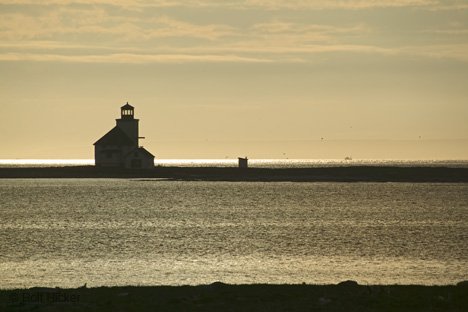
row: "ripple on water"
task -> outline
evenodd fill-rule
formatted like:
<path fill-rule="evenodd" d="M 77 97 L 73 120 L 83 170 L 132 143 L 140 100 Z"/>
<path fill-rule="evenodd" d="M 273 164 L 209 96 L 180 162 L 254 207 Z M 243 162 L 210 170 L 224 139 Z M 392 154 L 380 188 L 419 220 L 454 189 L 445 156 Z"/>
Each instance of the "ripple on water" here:
<path fill-rule="evenodd" d="M 395 283 L 424 284 L 445 284 L 467 279 L 468 249 L 465 243 L 468 238 L 468 184 L 392 183 L 261 183 L 141 181 L 103 179 L 73 180 L 26 180 L 0 180 L 0 272 L 3 287 L 57 286 L 98 285 L 150 284 L 197 284 L 219 280 L 231 283 L 299 283 L 333 283 L 347 279 L 355 279 L 362 283 L 383 284 Z"/>

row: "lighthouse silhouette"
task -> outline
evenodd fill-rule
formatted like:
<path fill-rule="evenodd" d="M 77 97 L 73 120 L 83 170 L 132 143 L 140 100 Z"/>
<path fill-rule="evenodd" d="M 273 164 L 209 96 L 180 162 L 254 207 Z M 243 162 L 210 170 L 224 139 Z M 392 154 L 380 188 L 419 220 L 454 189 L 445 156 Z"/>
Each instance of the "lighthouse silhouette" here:
<path fill-rule="evenodd" d="M 139 145 L 139 120 L 135 119 L 134 108 L 128 102 L 120 108 L 121 112 L 121 118 L 116 120 L 116 126 L 94 143 L 95 155 L 95 163 L 96 167 L 114 167 L 132 169 L 147 169 L 154 168 L 154 160 L 155 156 Z"/>

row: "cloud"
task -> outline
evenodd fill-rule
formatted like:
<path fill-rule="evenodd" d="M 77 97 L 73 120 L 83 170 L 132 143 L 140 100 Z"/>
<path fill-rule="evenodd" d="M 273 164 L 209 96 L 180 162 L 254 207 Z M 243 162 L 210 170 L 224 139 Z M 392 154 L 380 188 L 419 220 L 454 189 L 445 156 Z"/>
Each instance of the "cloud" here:
<path fill-rule="evenodd" d="M 460 44 L 447 44 L 435 45 L 415 46 L 403 47 L 399 49 L 400 53 L 409 55 L 439 59 L 450 59 L 464 62 L 468 62 L 468 43 L 462 43 Z"/>
<path fill-rule="evenodd" d="M 82 53 L 84 54 L 72 54 L 74 49 L 69 53 L 64 54 L 37 52 L 33 53 L 17 52 L 8 52 L 0 53 L 0 61 L 28 61 L 51 62 L 96 63 L 139 64 L 150 63 L 192 63 L 196 62 L 213 63 L 280 63 L 315 62 L 316 58 L 313 56 L 320 55 L 337 54 L 348 55 L 352 54 L 357 55 L 377 55 L 389 57 L 419 57 L 438 59 L 450 59 L 462 62 L 468 62 L 468 44 L 456 44 L 411 46 L 386 48 L 373 45 L 343 44 L 313 44 L 301 46 L 289 46 L 285 45 L 271 46 L 266 46 L 260 43 L 256 44 L 252 42 L 243 44 L 238 43 L 224 46 L 177 48 L 163 48 L 155 52 L 144 49 L 132 48 L 133 52 L 126 52 L 125 48 L 120 49 L 124 52 L 114 53 L 115 49 L 105 49 L 98 54 Z M 51 47 L 56 46 L 52 42 Z"/>
<path fill-rule="evenodd" d="M 8 3 L 13 7 L 0 12 L 0 61 L 42 61 L 103 63 L 220 62 L 308 62 L 314 59 L 314 55 L 332 53 L 372 54 L 390 56 L 420 56 L 430 58 L 446 58 L 467 62 L 466 35 L 467 29 L 464 22 L 445 25 L 438 20 L 433 29 L 404 29 L 405 38 L 387 31 L 388 41 L 379 32 L 379 22 L 354 19 L 344 21 L 333 19 L 303 19 L 283 13 L 288 9 L 356 9 L 412 6 L 416 7 L 433 8 L 441 5 L 441 1 L 429 0 L 359 0 L 353 1 L 293 0 L 289 1 L 269 0 L 241 0 L 228 2 L 204 0 L 171 1 L 65 0 L 43 0 L 39 6 L 36 1 L 20 0 L 3 0 L 2 4 Z M 230 14 L 229 10 L 211 10 L 207 19 L 205 13 L 197 17 L 178 15 L 171 11 L 141 9 L 168 6 L 192 6 L 206 7 L 252 9 L 252 15 L 257 18 L 244 21 L 213 19 L 215 14 Z M 426 35 L 419 42 L 420 46 L 409 40 L 411 34 L 416 38 Z M 279 10 L 273 14 L 257 14 L 261 10 Z M 460 1 L 445 1 L 445 6 L 460 5 Z M 131 12 L 114 7 L 136 9 Z M 431 11 L 417 11 L 433 15 Z M 437 38 L 431 34 L 440 34 Z"/>
<path fill-rule="evenodd" d="M 329 25 L 319 25 L 278 20 L 261 22 L 246 27 L 210 23 L 204 24 L 189 22 L 163 15 L 149 16 L 114 14 L 100 7 L 80 9 L 67 7 L 60 7 L 53 10 L 48 10 L 32 14 L 16 12 L 2 14 L 0 21 L 0 46 L 7 47 L 7 42 L 15 43 L 15 49 L 25 48 L 29 45 L 39 49 L 42 43 L 44 49 L 59 48 L 67 48 L 65 42 L 72 46 L 86 46 L 93 47 L 99 45 L 110 48 L 137 47 L 157 48 L 182 46 L 187 47 L 216 45 L 221 46 L 232 45 L 233 42 L 242 45 L 251 44 L 258 44 L 275 47 L 283 45 L 301 45 L 321 42 L 336 43 L 336 36 L 361 36 L 370 30 L 363 24 L 340 27 Z"/>
<path fill-rule="evenodd" d="M 102 55 L 69 55 L 47 54 L 12 53 L 11 53 L 0 54 L 0 61 L 29 61 L 52 62 L 94 63 L 118 63 L 133 64 L 156 63 L 177 63 L 200 62 L 218 63 L 223 62 L 252 63 L 265 63 L 270 61 L 266 59 L 244 57 L 235 55 L 206 55 L 184 54 L 130 54 L 126 53 Z"/>
<path fill-rule="evenodd" d="M 248 6 L 254 6 L 272 9 L 280 9 L 284 8 L 295 9 L 339 9 L 363 9 L 381 7 L 381 8 L 390 7 L 422 6 L 434 5 L 438 2 L 430 0 L 356 0 L 352 1 L 340 0 L 296 0 L 291 1 L 271 0 L 248 0 L 244 2 Z"/>
<path fill-rule="evenodd" d="M 185 22 L 165 16 L 157 16 L 143 19 L 121 15 L 112 15 L 103 8 L 80 9 L 64 7 L 60 7 L 56 9 L 34 14 L 18 13 L 9 13 L 1 14 L 0 25 L 0 39 L 7 40 L 26 40 L 30 39 L 41 40 L 47 40 L 59 36 L 73 36 L 82 34 L 91 37 L 98 37 L 102 40 L 116 39 L 130 41 L 144 40 L 154 38 L 179 37 L 190 37 L 210 40 L 214 40 L 220 37 L 229 35 L 232 30 L 229 26 L 209 24 L 203 25 Z"/>
<path fill-rule="evenodd" d="M 167 7 L 189 7 L 193 8 L 208 7 L 239 9 L 248 9 L 255 8 L 271 10 L 286 9 L 360 9 L 377 8 L 400 7 L 443 7 L 447 8 L 451 5 L 460 5 L 463 1 L 419 0 L 290 0 L 286 1 L 282 0 L 238 0 L 230 1 L 208 0 L 41 0 L 40 5 L 60 5 L 62 6 L 74 4 L 94 5 L 111 5 L 126 8 Z M 2 0 L 3 4 L 18 5 L 38 5 L 38 2 L 34 0 Z"/>
<path fill-rule="evenodd" d="M 195 62 L 218 63 L 271 63 L 275 62 L 286 63 L 307 62 L 312 55 L 328 53 L 364 53 L 392 55 L 398 53 L 391 50 L 373 46 L 355 45 L 312 45 L 305 47 L 267 47 L 260 45 L 238 45 L 236 46 L 214 47 L 199 47 L 184 49 L 176 48 L 168 49 L 168 53 L 157 53 L 151 54 L 144 50 L 138 51 L 134 53 L 112 53 L 90 54 L 66 54 L 36 53 L 14 53 L 8 52 L 0 54 L 0 61 L 28 61 L 51 62 L 94 63 L 123 63 L 132 64 L 155 63 L 191 63 Z"/>
<path fill-rule="evenodd" d="M 298 23 L 279 21 L 269 22 L 254 24 L 251 28 L 243 33 L 243 37 L 240 41 L 245 43 L 246 41 L 263 46 L 284 46 L 288 47 L 292 46 L 299 47 L 320 43 L 338 43 L 344 37 L 348 38 L 355 37 L 361 37 L 370 33 L 371 29 L 363 23 L 355 25 L 340 26 L 313 24 Z"/>

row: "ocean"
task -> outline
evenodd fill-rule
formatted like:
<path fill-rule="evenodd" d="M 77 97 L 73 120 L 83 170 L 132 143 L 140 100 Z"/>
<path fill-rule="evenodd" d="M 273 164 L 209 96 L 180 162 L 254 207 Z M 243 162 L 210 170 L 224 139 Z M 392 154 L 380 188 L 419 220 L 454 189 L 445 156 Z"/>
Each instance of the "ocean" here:
<path fill-rule="evenodd" d="M 13 288 L 42 286 L 76 287 L 87 283 L 88 287 L 123 285 L 198 285 L 217 281 L 236 284 L 265 283 L 297 283 L 328 284 L 351 279 L 363 284 L 453 284 L 468 278 L 468 183 L 302 183 L 280 182 L 202 182 L 120 179 L 0 179 L 0 288 Z"/>
<path fill-rule="evenodd" d="M 299 168 L 322 167 L 364 166 L 387 166 L 410 167 L 439 167 L 437 166 L 456 168 L 468 168 L 468 160 L 440 160 L 442 159 L 425 160 L 387 159 L 388 160 L 376 159 L 249 159 L 249 166 L 260 168 Z M 0 159 L 0 167 L 49 167 L 84 166 L 90 166 L 94 165 L 94 159 Z M 155 166 L 176 167 L 234 167 L 238 166 L 238 159 L 155 159 Z"/>

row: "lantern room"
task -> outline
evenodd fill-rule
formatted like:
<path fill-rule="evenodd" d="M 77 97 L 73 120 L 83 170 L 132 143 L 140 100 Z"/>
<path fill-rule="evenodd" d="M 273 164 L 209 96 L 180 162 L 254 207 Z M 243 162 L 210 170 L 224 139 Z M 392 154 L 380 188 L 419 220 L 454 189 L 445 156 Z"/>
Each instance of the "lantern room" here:
<path fill-rule="evenodd" d="M 124 106 L 121 107 L 121 119 L 134 119 L 134 107 L 132 106 L 127 102 Z"/>

